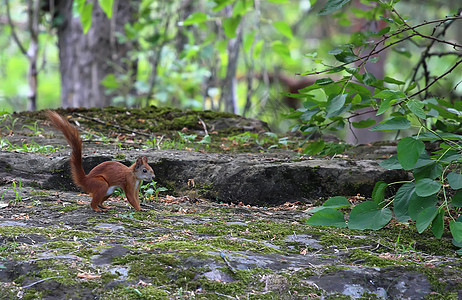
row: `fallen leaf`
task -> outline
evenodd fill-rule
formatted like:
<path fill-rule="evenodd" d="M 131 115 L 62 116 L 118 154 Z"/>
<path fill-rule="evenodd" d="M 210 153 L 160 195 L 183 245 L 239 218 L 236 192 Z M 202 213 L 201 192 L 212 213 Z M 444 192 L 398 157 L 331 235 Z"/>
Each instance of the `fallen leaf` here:
<path fill-rule="evenodd" d="M 77 277 L 87 279 L 95 279 L 102 278 L 100 277 L 102 276 L 93 274 L 85 273 L 79 273 L 78 272 Z"/>

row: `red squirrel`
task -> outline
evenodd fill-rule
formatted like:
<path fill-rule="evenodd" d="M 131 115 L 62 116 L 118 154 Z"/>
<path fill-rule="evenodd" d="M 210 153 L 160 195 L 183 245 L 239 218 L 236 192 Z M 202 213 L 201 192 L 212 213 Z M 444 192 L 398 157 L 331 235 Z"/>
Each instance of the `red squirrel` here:
<path fill-rule="evenodd" d="M 139 189 L 142 181 L 152 181 L 155 176 L 152 168 L 148 165 L 146 157 L 138 157 L 135 163 L 129 167 L 115 161 L 107 161 L 100 164 L 95 167 L 86 175 L 82 166 L 82 142 L 77 128 L 71 125 L 69 121 L 54 111 L 48 110 L 46 113 L 53 126 L 63 133 L 72 150 L 70 162 L 72 178 L 74 183 L 92 196 L 91 207 L 94 211 L 105 211 L 110 208 L 105 206 L 102 203 L 107 200 L 117 187 L 123 188 L 128 201 L 135 210 L 140 210 Z"/>

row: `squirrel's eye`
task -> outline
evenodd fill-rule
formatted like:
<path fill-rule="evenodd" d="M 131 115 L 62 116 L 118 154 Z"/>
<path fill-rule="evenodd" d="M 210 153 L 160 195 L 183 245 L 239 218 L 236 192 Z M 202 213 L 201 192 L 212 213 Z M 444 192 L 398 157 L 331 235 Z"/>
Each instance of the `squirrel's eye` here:
<path fill-rule="evenodd" d="M 146 173 L 148 171 L 145 169 L 143 169 L 143 173 Z"/>

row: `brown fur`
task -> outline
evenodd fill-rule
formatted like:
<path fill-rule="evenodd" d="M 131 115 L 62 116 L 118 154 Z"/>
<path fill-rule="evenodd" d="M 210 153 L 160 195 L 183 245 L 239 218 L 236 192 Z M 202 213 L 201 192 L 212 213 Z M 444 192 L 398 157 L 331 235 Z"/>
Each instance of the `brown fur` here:
<path fill-rule="evenodd" d="M 136 162 L 132 166 L 128 167 L 118 162 L 112 161 L 103 162 L 95 167 L 86 175 L 82 166 L 82 142 L 77 129 L 73 126 L 64 118 L 56 112 L 48 110 L 46 113 L 52 124 L 63 133 L 72 150 L 70 161 L 72 177 L 75 184 L 92 195 L 91 208 L 96 211 L 109 209 L 102 203 L 107 200 L 116 186 L 123 189 L 129 203 L 133 206 L 135 210 L 140 210 L 140 203 L 138 195 L 141 181 L 151 181 L 154 177 L 154 173 L 151 167 L 148 165 L 146 157 L 138 157 Z"/>

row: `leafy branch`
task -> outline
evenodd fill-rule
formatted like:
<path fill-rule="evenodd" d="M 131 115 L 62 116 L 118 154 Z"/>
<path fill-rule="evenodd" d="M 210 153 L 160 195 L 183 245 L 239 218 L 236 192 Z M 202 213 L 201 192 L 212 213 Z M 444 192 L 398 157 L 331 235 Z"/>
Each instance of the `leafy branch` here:
<path fill-rule="evenodd" d="M 307 134 L 328 128 L 340 128 L 346 124 L 358 128 L 368 128 L 373 131 L 399 132 L 405 130 L 418 129 L 413 135 L 402 138 L 397 145 L 397 154 L 381 162 L 381 166 L 387 169 L 400 169 L 412 173 L 413 179 L 407 182 L 389 183 L 382 181 L 377 182 L 372 192 L 371 199 L 352 206 L 345 197 L 338 196 L 329 199 L 321 206 L 312 210 L 313 214 L 306 223 L 313 225 L 335 226 L 361 230 L 371 229 L 378 230 L 386 226 L 394 216 L 398 222 L 414 224 L 419 234 L 430 228 L 435 238 L 441 238 L 446 229 L 451 233 L 454 246 L 462 248 L 462 176 L 461 172 L 462 152 L 462 103 L 441 98 L 415 99 L 418 95 L 427 94 L 430 89 L 462 64 L 462 44 L 444 39 L 451 25 L 462 19 L 459 9 L 458 15 L 411 26 L 392 5 L 381 3 L 384 15 L 391 15 L 391 18 L 383 18 L 396 28 L 386 27 L 377 33 L 360 32 L 365 38 L 361 41 L 354 41 L 358 50 L 354 53 L 351 44 L 329 51 L 341 64 L 321 71 L 303 73 L 306 75 L 347 72 L 348 75 L 337 81 L 327 78 L 317 80 L 314 84 L 299 91 L 305 98 L 302 108 L 294 112 L 289 116 L 300 121 L 295 128 Z M 383 51 L 406 41 L 416 44 L 415 37 L 429 41 L 412 71 L 411 79 L 408 83 L 389 77 L 378 79 L 364 68 L 365 64 Z M 432 77 L 428 62 L 431 57 L 445 57 L 449 55 L 458 57 L 442 74 Z M 375 112 L 376 116 L 382 116 L 384 120 L 377 124 L 373 119 L 351 122 L 354 117 Z M 322 150 L 321 141 L 307 144 L 305 152 L 313 154 Z M 435 25 L 431 35 L 423 34 L 417 29 L 431 24 Z M 418 83 L 418 71 L 423 69 L 424 86 L 413 92 Z M 390 186 L 398 184 L 399 188 L 393 196 L 385 198 L 386 193 Z M 453 50 L 446 52 L 433 49 L 438 45 L 451 46 Z M 427 150 L 424 142 L 436 142 L 436 150 Z M 325 6 L 340 8 L 337 1 L 329 0 Z M 320 94 L 312 95 L 314 90 L 321 90 L 327 99 L 318 99 Z M 345 220 L 344 208 L 350 208 L 348 221 Z M 383 36 L 371 47 L 371 40 L 379 35 Z M 359 55 L 370 46 L 371 50 L 366 55 Z M 351 63 L 357 66 L 347 68 Z M 462 249 L 457 252 L 462 255 Z"/>

